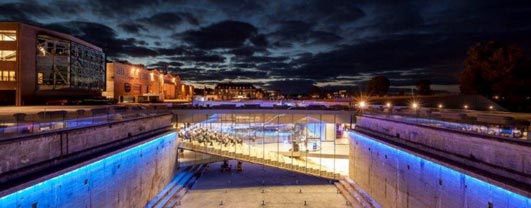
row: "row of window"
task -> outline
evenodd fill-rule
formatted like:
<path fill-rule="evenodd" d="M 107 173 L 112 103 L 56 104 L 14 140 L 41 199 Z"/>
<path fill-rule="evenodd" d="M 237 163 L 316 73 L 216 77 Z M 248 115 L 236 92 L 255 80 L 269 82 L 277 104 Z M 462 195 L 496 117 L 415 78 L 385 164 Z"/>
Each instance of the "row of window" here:
<path fill-rule="evenodd" d="M 15 71 L 0 70 L 0 81 L 16 81 L 15 72 Z"/>
<path fill-rule="evenodd" d="M 17 37 L 16 39 L 16 31 L 14 30 L 0 30 L 0 41 L 16 41 Z"/>

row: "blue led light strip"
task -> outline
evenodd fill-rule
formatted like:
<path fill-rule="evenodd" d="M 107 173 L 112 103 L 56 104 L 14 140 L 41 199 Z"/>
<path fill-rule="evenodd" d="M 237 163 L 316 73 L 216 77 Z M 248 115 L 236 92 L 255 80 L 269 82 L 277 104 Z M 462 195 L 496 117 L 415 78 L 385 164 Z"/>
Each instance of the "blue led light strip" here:
<path fill-rule="evenodd" d="M 176 132 L 172 132 L 145 143 L 126 150 L 101 159 L 73 170 L 25 188 L 0 198 L 0 207 L 10 207 L 19 204 L 27 204 L 26 200 L 33 199 L 32 194 L 40 193 L 46 190 L 53 192 L 48 195 L 59 194 L 54 191 L 54 186 L 60 185 L 64 187 L 73 186 L 77 184 L 72 184 L 77 179 L 91 172 L 103 169 L 106 164 L 122 159 L 132 159 L 135 153 L 141 152 L 159 151 L 161 150 L 150 150 L 161 144 L 165 144 L 170 142 L 176 138 Z M 73 194 L 79 194 L 78 192 Z"/>
<path fill-rule="evenodd" d="M 439 170 L 434 172 L 438 174 L 433 176 L 434 181 L 440 178 L 442 181 L 462 180 L 458 183 L 464 183 L 467 187 L 465 195 L 471 195 L 469 197 L 477 196 L 477 198 L 486 199 L 493 203 L 495 207 L 531 208 L 531 199 L 521 195 L 502 188 L 458 171 L 436 163 L 399 149 L 390 146 L 355 132 L 349 131 L 351 138 L 364 143 L 372 147 L 375 151 L 379 151 L 390 157 L 396 156 L 400 162 L 406 164 L 423 164 L 425 170 Z M 487 202 L 481 203 L 482 207 L 486 207 Z M 467 202 L 471 204 L 476 202 Z"/>

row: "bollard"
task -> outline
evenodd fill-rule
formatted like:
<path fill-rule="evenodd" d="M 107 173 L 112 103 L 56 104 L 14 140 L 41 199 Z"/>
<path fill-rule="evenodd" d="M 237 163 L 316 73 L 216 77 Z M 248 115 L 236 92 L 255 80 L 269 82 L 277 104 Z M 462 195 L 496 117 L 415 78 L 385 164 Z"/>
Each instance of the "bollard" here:
<path fill-rule="evenodd" d="M 263 188 L 261 193 L 265 193 L 265 190 Z"/>
<path fill-rule="evenodd" d="M 262 206 L 266 205 L 265 204 L 265 201 L 263 199 L 262 201 Z"/>
<path fill-rule="evenodd" d="M 304 206 L 307 206 L 307 201 L 304 201 Z"/>
<path fill-rule="evenodd" d="M 222 200 L 219 205 L 221 206 L 224 205 Z"/>

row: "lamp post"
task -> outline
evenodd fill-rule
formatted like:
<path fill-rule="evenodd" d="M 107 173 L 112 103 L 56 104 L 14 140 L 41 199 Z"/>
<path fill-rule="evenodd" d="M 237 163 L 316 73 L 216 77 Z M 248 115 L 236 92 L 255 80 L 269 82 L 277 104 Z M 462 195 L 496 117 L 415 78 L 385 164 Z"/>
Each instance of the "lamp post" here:
<path fill-rule="evenodd" d="M 358 104 L 358 105 L 360 109 L 361 114 L 363 114 L 363 111 L 364 109 L 367 105 L 365 101 L 360 101 Z"/>
<path fill-rule="evenodd" d="M 417 102 L 413 102 L 411 105 L 411 106 L 415 113 L 416 119 L 417 117 L 417 123 L 418 121 L 418 115 L 419 117 L 418 112 L 418 107 L 419 107 Z"/>
<path fill-rule="evenodd" d="M 387 101 L 386 106 L 388 113 L 389 116 L 392 112 L 392 105 L 389 101 L 388 103 Z"/>

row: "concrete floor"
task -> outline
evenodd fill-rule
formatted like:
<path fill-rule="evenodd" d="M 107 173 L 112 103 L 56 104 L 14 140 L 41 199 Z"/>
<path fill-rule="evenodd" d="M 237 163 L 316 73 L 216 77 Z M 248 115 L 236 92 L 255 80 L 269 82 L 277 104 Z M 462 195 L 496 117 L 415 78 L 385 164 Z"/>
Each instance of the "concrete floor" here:
<path fill-rule="evenodd" d="M 267 207 L 305 207 L 342 208 L 347 207 L 345 198 L 337 192 L 335 185 L 330 184 L 328 180 L 273 168 L 263 167 L 259 165 L 247 163 L 243 163 L 243 172 L 236 172 L 236 171 L 221 173 L 220 168 L 221 163 L 212 163 L 187 195 L 181 201 L 181 207 L 228 207 L 232 208 Z M 229 161 L 233 168 L 236 166 L 236 161 Z"/>

